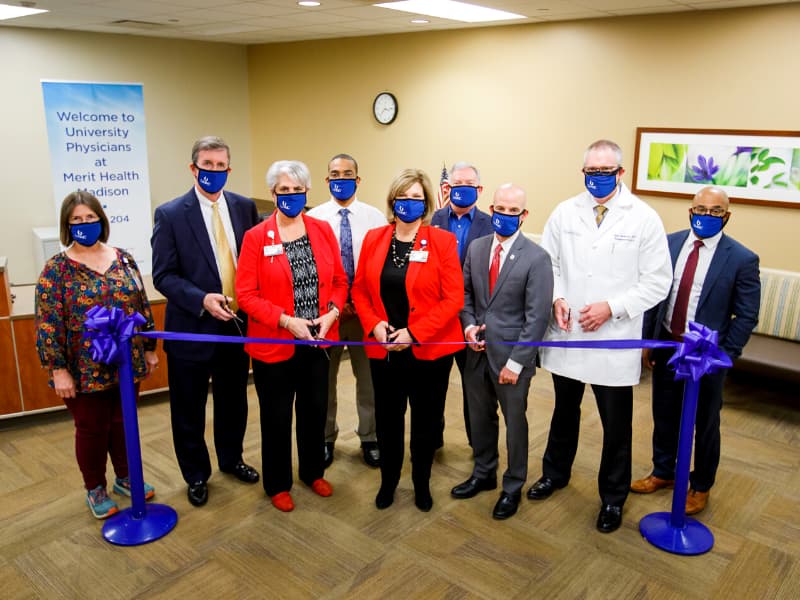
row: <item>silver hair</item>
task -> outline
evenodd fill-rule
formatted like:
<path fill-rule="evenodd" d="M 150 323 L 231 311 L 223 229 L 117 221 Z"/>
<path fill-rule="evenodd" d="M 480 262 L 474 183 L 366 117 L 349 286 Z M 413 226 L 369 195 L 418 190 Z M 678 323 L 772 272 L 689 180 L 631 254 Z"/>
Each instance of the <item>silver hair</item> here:
<path fill-rule="evenodd" d="M 453 164 L 449 172 L 448 177 L 452 178 L 454 171 L 468 168 L 471 169 L 475 172 L 478 183 L 480 185 L 480 174 L 478 168 L 474 165 L 470 163 L 464 161 L 460 161 Z"/>
<path fill-rule="evenodd" d="M 311 189 L 311 177 L 310 172 L 306 164 L 300 161 L 290 160 L 281 160 L 273 163 L 269 168 L 266 174 L 266 182 L 270 192 L 274 191 L 278 179 L 281 174 L 287 175 L 297 182 L 304 186 L 307 190 Z"/>
<path fill-rule="evenodd" d="M 601 139 L 591 144 L 586 150 L 584 154 L 584 165 L 589 153 L 595 150 L 603 149 L 607 148 L 612 150 L 615 154 L 617 165 L 622 166 L 623 156 L 622 150 L 619 145 L 612 141 L 604 139 Z"/>

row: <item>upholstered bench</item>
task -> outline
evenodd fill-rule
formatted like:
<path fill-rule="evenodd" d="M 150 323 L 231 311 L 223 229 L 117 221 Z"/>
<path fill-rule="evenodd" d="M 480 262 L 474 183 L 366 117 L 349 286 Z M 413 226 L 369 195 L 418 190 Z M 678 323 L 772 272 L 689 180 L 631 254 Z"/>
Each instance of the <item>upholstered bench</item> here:
<path fill-rule="evenodd" d="M 761 268 L 762 295 L 759 322 L 741 356 L 734 364 L 735 369 L 762 374 L 771 377 L 800 381 L 800 273 Z"/>

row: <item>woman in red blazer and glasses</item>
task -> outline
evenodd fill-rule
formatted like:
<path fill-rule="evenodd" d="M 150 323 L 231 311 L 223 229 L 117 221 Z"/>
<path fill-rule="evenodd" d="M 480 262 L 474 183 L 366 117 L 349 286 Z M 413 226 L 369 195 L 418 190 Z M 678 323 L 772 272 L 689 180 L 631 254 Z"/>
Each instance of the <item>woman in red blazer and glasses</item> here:
<path fill-rule="evenodd" d="M 377 508 L 384 509 L 392 504 L 402 468 L 404 449 L 404 428 L 406 405 L 411 405 L 411 433 L 410 446 L 415 503 L 420 510 L 428 512 L 433 504 L 429 484 L 433 454 L 440 434 L 449 375 L 454 353 L 462 347 L 464 337 L 458 318 L 464 299 L 464 289 L 455 236 L 451 232 L 428 226 L 424 221 L 433 213 L 433 197 L 430 181 L 424 171 L 408 169 L 400 173 L 392 183 L 387 198 L 387 207 L 394 218 L 389 225 L 369 231 L 364 240 L 351 294 L 368 341 L 390 342 L 386 345 L 367 345 L 375 394 L 376 431 L 381 457 L 381 486 L 375 500 Z M 442 341 L 459 343 L 430 345 L 424 343 Z"/>
<path fill-rule="evenodd" d="M 342 265 L 337 241 L 329 223 L 303 215 L 310 178 L 307 166 L 300 161 L 278 161 L 269 168 L 265 179 L 278 209 L 268 219 L 248 231 L 245 235 L 237 267 L 236 290 L 239 307 L 249 315 L 248 336 L 293 340 L 337 339 L 339 309 L 347 300 L 347 277 Z M 259 401 L 262 439 L 262 464 L 264 489 L 275 507 L 285 512 L 295 508 L 290 493 L 292 485 L 291 438 L 293 400 L 296 400 L 296 431 L 300 479 L 321 496 L 331 496 L 333 489 L 324 478 L 324 430 L 327 407 L 329 359 L 323 347 L 315 345 L 272 344 L 245 344 L 245 349 L 252 358 L 254 381 Z"/>

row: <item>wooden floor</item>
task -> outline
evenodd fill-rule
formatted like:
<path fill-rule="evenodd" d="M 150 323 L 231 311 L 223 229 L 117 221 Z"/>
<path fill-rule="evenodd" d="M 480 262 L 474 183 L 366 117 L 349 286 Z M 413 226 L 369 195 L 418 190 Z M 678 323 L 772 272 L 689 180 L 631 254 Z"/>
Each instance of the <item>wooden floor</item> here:
<path fill-rule="evenodd" d="M 437 456 L 432 475 L 433 510 L 425 515 L 415 508 L 407 463 L 394 506 L 381 512 L 373 508 L 380 475 L 363 464 L 354 432 L 353 381 L 346 364 L 342 365 L 340 433 L 334 465 L 326 472 L 336 491 L 330 499 L 319 498 L 301 484 L 294 486 L 295 512 L 283 515 L 270 505 L 260 485 L 246 486 L 216 472 L 210 481 L 210 501 L 204 508 L 190 507 L 172 449 L 168 405 L 163 398 L 144 400 L 139 410 L 146 480 L 156 486 L 156 501 L 173 506 L 180 513 L 176 530 L 155 543 L 133 548 L 114 547 L 101 538 L 101 524 L 88 513 L 73 449 L 73 424 L 65 412 L 0 422 L 0 598 L 43 598 L 515 598 L 799 598 L 800 592 L 800 405 L 796 388 L 762 387 L 743 380 L 729 381 L 723 418 L 723 458 L 709 507 L 699 518 L 712 529 L 717 542 L 710 553 L 696 557 L 678 557 L 653 548 L 639 535 L 638 520 L 650 512 L 669 510 L 671 492 L 628 497 L 622 529 L 610 535 L 598 534 L 594 526 L 599 504 L 595 485 L 602 430 L 590 391 L 584 404 L 581 443 L 570 485 L 542 503 L 523 500 L 518 515 L 502 523 L 490 518 L 497 493 L 489 492 L 467 501 L 451 500 L 448 490 L 471 473 L 471 456 L 463 434 L 458 373 L 454 367 L 448 404 L 446 444 Z M 530 394 L 530 485 L 538 476 L 551 414 L 552 384 L 549 375 L 540 370 Z M 650 467 L 649 382 L 645 381 L 635 392 L 634 478 L 646 475 Z M 260 469 L 258 409 L 252 385 L 245 459 Z"/>

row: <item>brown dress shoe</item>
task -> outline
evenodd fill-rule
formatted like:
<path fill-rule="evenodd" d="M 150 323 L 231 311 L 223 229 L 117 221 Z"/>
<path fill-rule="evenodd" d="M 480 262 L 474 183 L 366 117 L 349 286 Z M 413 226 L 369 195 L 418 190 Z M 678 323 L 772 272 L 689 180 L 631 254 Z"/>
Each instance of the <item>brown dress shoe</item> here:
<path fill-rule="evenodd" d="M 648 494 L 664 488 L 672 488 L 674 485 L 674 480 L 668 480 L 662 479 L 651 474 L 644 478 L 633 482 L 630 487 L 631 491 L 642 494 Z"/>
<path fill-rule="evenodd" d="M 687 496 L 686 507 L 685 511 L 687 515 L 693 515 L 698 513 L 705 509 L 710 493 L 711 492 L 702 492 L 690 489 Z"/>

